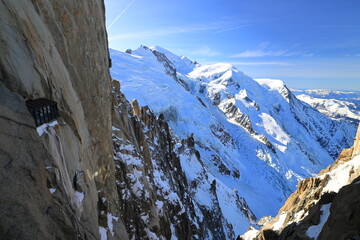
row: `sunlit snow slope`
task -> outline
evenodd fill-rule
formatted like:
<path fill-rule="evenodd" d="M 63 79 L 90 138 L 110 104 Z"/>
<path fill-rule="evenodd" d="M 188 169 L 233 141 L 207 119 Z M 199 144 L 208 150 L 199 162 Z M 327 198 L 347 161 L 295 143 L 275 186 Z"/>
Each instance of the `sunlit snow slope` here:
<path fill-rule="evenodd" d="M 194 135 L 195 145 L 201 156 L 201 162 L 191 163 L 182 160 L 182 167 L 190 183 L 200 174 L 204 174 L 227 191 L 234 191 L 244 198 L 256 216 L 275 215 L 290 193 L 294 191 L 299 180 L 316 174 L 332 162 L 343 148 L 349 147 L 355 134 L 355 127 L 347 122 L 334 121 L 297 99 L 281 81 L 264 80 L 258 82 L 247 76 L 229 64 L 201 65 L 184 57 L 180 57 L 160 47 L 142 47 L 133 51 L 122 52 L 111 50 L 111 56 L 113 63 L 111 70 L 112 77 L 121 82 L 121 89 L 128 100 L 137 99 L 140 105 L 147 105 L 158 115 L 163 114 L 175 134 L 182 139 Z M 218 195 L 223 214 L 239 233 L 244 226 L 236 226 L 236 214 L 231 210 L 236 208 L 227 197 Z M 196 194 L 199 203 L 206 205 L 207 192 L 199 187 Z"/>
<path fill-rule="evenodd" d="M 353 122 L 357 124 L 360 119 L 360 92 L 339 91 L 325 90 L 309 89 L 307 90 L 292 90 L 297 97 L 299 99 L 307 103 L 322 113 L 329 116 L 334 119 L 346 119 Z"/>

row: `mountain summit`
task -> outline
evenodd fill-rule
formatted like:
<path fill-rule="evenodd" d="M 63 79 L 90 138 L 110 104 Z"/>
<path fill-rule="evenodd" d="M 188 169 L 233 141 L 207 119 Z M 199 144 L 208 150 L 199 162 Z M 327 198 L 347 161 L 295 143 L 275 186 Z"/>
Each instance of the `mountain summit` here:
<path fill-rule="evenodd" d="M 350 145 L 355 128 L 346 121 L 334 121 L 298 100 L 281 81 L 255 81 L 229 64 L 202 65 L 185 57 L 180 57 L 160 47 L 144 47 L 124 53 L 111 50 L 113 65 L 111 79 L 109 68 L 111 64 L 107 43 L 104 0 L 78 1 L 23 1 L 1 0 L 0 5 L 0 49 L 4 50 L 0 56 L 0 177 L 0 239 L 86 239 L 90 240 L 147 239 L 234 239 L 263 215 L 275 214 L 299 181 L 301 198 L 308 193 L 318 199 L 318 191 L 312 193 L 310 186 L 330 180 L 324 189 L 334 190 L 340 186 L 336 172 L 341 172 L 350 162 L 329 170 L 327 175 L 308 179 L 333 160 L 342 148 Z M 301 202 L 284 207 L 288 214 L 278 217 L 286 224 L 276 223 L 278 229 L 287 228 L 286 223 L 304 215 L 296 212 Z M 322 223 L 330 205 L 326 205 L 316 212 L 314 220 Z M 330 208 L 330 218 L 338 196 L 344 196 L 340 189 Z M 353 202 L 347 200 L 358 199 L 346 191 L 350 199 L 343 198 L 350 207 Z M 344 211 L 347 217 L 358 216 L 350 211 Z M 351 150 L 342 153 L 347 160 Z M 354 170 L 346 167 L 352 179 Z M 341 216 L 339 207 L 333 216 Z M 344 220 L 340 219 L 338 226 L 343 227 Z M 304 226 L 309 227 L 309 221 L 304 221 Z M 275 235 L 281 232 L 272 228 Z M 329 204 L 329 195 L 324 201 Z M 317 232 L 311 231 L 313 237 Z"/>
<path fill-rule="evenodd" d="M 136 99 L 141 106 L 149 106 L 157 116 L 162 116 L 168 123 L 173 133 L 180 138 L 193 137 L 195 149 L 199 152 L 201 161 L 193 166 L 186 162 L 181 163 L 189 182 L 196 182 L 196 176 L 203 173 L 208 178 L 214 179 L 221 188 L 217 188 L 219 196 L 232 193 L 235 188 L 237 195 L 245 200 L 257 218 L 266 215 L 274 215 L 288 197 L 296 188 L 297 183 L 305 178 L 313 176 L 332 162 L 343 148 L 350 146 L 356 129 L 354 125 L 344 121 L 335 121 L 300 101 L 295 96 L 282 81 L 264 80 L 255 80 L 240 71 L 230 64 L 221 63 L 210 65 L 202 65 L 185 57 L 180 57 L 160 47 L 147 47 L 143 46 L 136 50 L 129 50 L 125 53 L 113 50 L 109 50 L 113 61 L 112 78 L 121 81 L 121 88 L 127 99 Z M 234 219 L 236 206 L 224 198 L 221 208 L 228 221 L 234 225 L 236 234 L 245 228 L 238 225 Z M 194 188 L 194 194 L 199 203 L 205 205 L 208 186 L 197 183 Z"/>

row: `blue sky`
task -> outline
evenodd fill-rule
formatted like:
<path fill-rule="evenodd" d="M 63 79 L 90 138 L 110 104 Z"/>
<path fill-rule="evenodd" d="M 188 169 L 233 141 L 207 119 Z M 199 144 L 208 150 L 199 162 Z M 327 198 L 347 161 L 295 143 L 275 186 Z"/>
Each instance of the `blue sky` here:
<path fill-rule="evenodd" d="M 222 62 L 232 63 L 241 71 L 254 78 L 274 78 L 283 80 L 290 88 L 317 88 L 360 91 L 360 0 L 318 0 L 314 1 L 304 0 L 183 0 L 176 1 L 156 0 L 105 0 L 107 22 L 110 47 L 118 50 L 135 49 L 142 45 L 151 46 L 155 45 L 163 47 L 177 54 L 186 56 L 203 64 Z"/>

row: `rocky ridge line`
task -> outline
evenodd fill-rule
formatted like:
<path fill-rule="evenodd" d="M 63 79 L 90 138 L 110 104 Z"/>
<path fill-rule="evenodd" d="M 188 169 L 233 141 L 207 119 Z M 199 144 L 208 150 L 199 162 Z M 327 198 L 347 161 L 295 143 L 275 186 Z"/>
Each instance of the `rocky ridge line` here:
<path fill-rule="evenodd" d="M 116 179 L 118 191 L 120 198 L 120 217 L 127 220 L 125 225 L 130 238 L 164 237 L 169 239 L 176 236 L 180 239 L 234 239 L 235 235 L 230 224 L 225 219 L 218 201 L 215 179 L 211 182 L 204 169 L 197 180 L 188 182 L 181 165 L 182 161 L 192 162 L 197 161 L 202 164 L 200 153 L 194 149 L 194 140 L 192 136 L 187 139 L 181 140 L 172 133 L 163 116 L 156 117 L 148 107 L 140 107 L 135 99 L 129 104 L 120 90 L 120 85 L 119 81 L 113 81 L 113 101 L 114 105 L 113 118 L 113 131 L 114 155 L 116 170 Z M 198 185 L 202 185 L 204 181 L 209 181 L 209 191 L 212 200 L 211 207 L 200 204 L 195 196 Z M 255 219 L 244 200 L 238 198 L 238 206 L 248 218 Z"/>
<path fill-rule="evenodd" d="M 359 125 L 354 144 L 351 148 L 343 150 L 336 161 L 323 170 L 314 178 L 308 178 L 298 183 L 298 188 L 288 199 L 280 210 L 277 216 L 269 221 L 265 219 L 261 221 L 263 226 L 259 231 L 252 227 L 243 235 L 237 238 L 249 240 L 252 239 L 265 240 L 274 239 L 316 239 L 320 240 L 324 239 L 356 239 L 360 237 L 360 201 L 359 197 L 360 189 L 360 125 Z"/>

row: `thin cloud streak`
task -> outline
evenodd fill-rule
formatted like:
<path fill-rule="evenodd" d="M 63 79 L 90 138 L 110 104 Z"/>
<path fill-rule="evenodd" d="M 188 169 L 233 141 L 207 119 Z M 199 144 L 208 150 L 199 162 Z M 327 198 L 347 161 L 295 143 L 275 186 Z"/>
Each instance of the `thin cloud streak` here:
<path fill-rule="evenodd" d="M 231 62 L 232 65 L 243 65 L 250 66 L 267 65 L 271 65 L 284 66 L 288 66 L 295 65 L 288 62 Z"/>
<path fill-rule="evenodd" d="M 270 57 L 287 56 L 292 56 L 297 54 L 295 53 L 289 52 L 289 50 L 285 49 L 274 50 L 269 47 L 269 43 L 265 42 L 262 42 L 257 48 L 253 50 L 247 50 L 243 52 L 239 53 L 229 56 L 231 58 L 248 58 L 263 57 L 267 57 L 272 56 Z"/>
<path fill-rule="evenodd" d="M 235 30 L 243 28 L 254 25 L 255 24 L 246 24 L 248 25 L 244 25 L 231 28 L 220 30 L 215 32 L 217 35 L 217 33 L 221 33 Z"/>
<path fill-rule="evenodd" d="M 204 46 L 200 48 L 193 51 L 191 54 L 196 55 L 208 57 L 218 56 L 222 54 L 221 53 L 215 49 L 211 48 L 207 46 Z"/>
<path fill-rule="evenodd" d="M 127 5 L 127 6 L 115 19 L 107 28 L 109 30 L 114 23 L 124 14 L 127 10 L 136 0 L 134 0 Z"/>
<path fill-rule="evenodd" d="M 324 25 L 322 26 L 318 26 L 316 27 L 323 28 L 347 28 L 356 27 L 356 28 L 360 27 L 360 25 Z"/>
<path fill-rule="evenodd" d="M 257 50 L 252 50 L 254 51 L 248 50 L 241 53 L 235 54 L 229 57 L 234 58 L 250 58 L 257 57 L 276 56 L 292 56 L 293 54 L 294 53 L 289 53 L 288 50 L 269 51 Z"/>
<path fill-rule="evenodd" d="M 146 38 L 162 36 L 163 36 L 186 33 L 193 33 L 218 29 L 218 26 L 217 26 L 206 24 L 202 25 L 192 26 L 181 26 L 158 29 L 148 31 L 144 31 L 131 33 L 120 34 L 111 36 L 110 34 L 109 38 L 111 40 L 125 39 L 140 38 Z"/>

